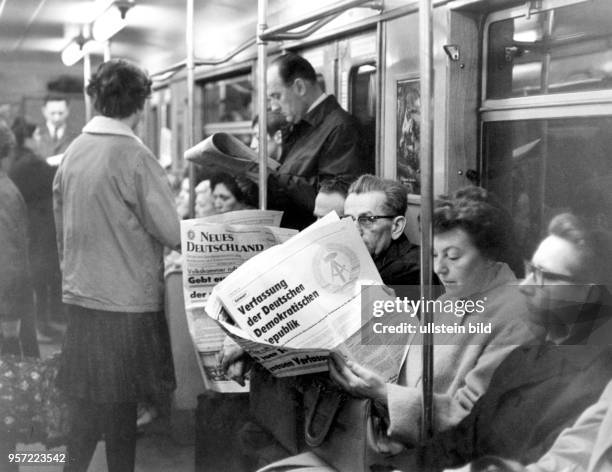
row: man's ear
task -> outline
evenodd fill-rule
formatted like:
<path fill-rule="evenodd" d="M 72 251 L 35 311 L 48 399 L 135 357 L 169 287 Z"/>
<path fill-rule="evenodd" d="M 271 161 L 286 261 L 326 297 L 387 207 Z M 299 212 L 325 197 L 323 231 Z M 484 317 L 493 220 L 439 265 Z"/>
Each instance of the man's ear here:
<path fill-rule="evenodd" d="M 404 231 L 406 224 L 406 220 L 405 216 L 397 216 L 393 219 L 391 231 L 391 236 L 393 240 L 395 240 L 399 238 Z"/>
<path fill-rule="evenodd" d="M 274 133 L 273 137 L 273 141 L 277 144 L 282 144 L 282 131 L 280 130 L 278 130 Z"/>
<path fill-rule="evenodd" d="M 306 82 L 301 78 L 296 78 L 293 85 L 294 89 L 294 90 L 299 96 L 303 96 L 305 95 L 307 91 Z"/>

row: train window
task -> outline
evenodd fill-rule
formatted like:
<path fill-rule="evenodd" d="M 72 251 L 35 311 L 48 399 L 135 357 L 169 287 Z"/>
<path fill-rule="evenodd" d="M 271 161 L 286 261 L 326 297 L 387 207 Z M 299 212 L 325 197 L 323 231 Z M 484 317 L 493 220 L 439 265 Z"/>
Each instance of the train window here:
<path fill-rule="evenodd" d="M 350 89 L 349 105 L 350 111 L 359 121 L 363 129 L 367 151 L 366 155 L 371 157 L 369 172 L 374 172 L 375 168 L 376 113 L 376 66 L 372 63 L 368 63 L 352 67 L 349 73 Z"/>
<path fill-rule="evenodd" d="M 492 99 L 593 90 L 612 89 L 612 30 L 610 20 L 612 16 L 612 3 L 608 0 L 592 0 L 539 12 L 532 12 L 492 22 L 488 30 L 486 65 L 486 97 Z"/>
<path fill-rule="evenodd" d="M 250 120 L 252 115 L 251 105 L 252 101 L 252 88 L 251 81 L 249 76 L 234 78 L 205 83 L 203 87 L 204 89 L 204 123 L 232 122 Z"/>
<path fill-rule="evenodd" d="M 203 133 L 204 137 L 216 132 L 226 132 L 234 135 L 247 144 L 251 142 L 251 120 L 253 115 L 252 102 L 253 89 L 250 75 L 246 75 L 202 83 L 203 96 L 202 119 L 204 126 Z"/>
<path fill-rule="evenodd" d="M 583 216 L 597 219 L 600 226 L 612 229 L 612 218 L 609 213 L 612 206 L 612 168 L 608 151 L 612 148 L 612 116 L 591 116 L 534 120 L 502 121 L 483 123 L 483 151 L 485 156 L 483 172 L 483 184 L 498 195 L 502 201 L 507 202 L 515 222 L 519 247 L 525 250 L 524 256 L 529 257 L 551 217 L 563 211 L 572 210 Z"/>

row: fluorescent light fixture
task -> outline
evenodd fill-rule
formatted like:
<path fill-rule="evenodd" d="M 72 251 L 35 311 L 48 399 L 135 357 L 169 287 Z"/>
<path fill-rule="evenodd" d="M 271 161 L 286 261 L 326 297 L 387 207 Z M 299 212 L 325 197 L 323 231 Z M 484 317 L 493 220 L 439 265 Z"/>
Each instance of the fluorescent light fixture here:
<path fill-rule="evenodd" d="M 83 45 L 84 45 L 84 38 L 80 37 L 76 37 L 70 41 L 70 43 L 61 51 L 61 59 L 63 64 L 67 66 L 71 66 L 75 64 L 80 61 L 83 57 L 85 53 Z"/>
<path fill-rule="evenodd" d="M 126 0 L 116 0 L 93 22 L 92 31 L 93 38 L 97 41 L 103 42 L 108 40 L 127 25 L 126 15 L 129 9 L 134 6 L 134 2 Z"/>

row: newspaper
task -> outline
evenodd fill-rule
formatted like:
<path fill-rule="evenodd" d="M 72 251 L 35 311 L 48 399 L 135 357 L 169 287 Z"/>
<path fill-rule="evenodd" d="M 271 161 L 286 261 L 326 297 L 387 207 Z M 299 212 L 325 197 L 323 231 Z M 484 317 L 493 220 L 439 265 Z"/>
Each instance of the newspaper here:
<path fill-rule="evenodd" d="M 186 160 L 194 162 L 207 168 L 208 172 L 224 172 L 233 175 L 243 175 L 248 176 L 257 171 L 257 167 L 259 160 L 257 153 L 238 139 L 230 134 L 226 133 L 215 133 L 184 152 L 184 156 Z M 271 158 L 267 158 L 267 166 L 269 170 L 274 171 L 280 166 L 280 163 Z"/>
<path fill-rule="evenodd" d="M 379 285 L 382 289 L 382 280 L 353 222 L 349 220 L 340 220 L 335 216 L 318 222 L 281 245 L 273 247 L 250 259 L 215 287 L 207 302 L 206 311 L 256 360 L 278 377 L 326 371 L 330 351 L 336 351 L 374 370 L 390 381 L 395 379 L 404 349 L 402 345 L 368 346 L 361 342 L 362 329 L 361 296 L 362 285 Z M 381 297 L 392 297 L 381 290 Z"/>
<path fill-rule="evenodd" d="M 244 210 L 201 218 L 181 221 L 181 237 L 183 261 L 183 287 L 186 312 L 189 330 L 199 358 L 205 385 L 209 389 L 222 392 L 233 392 L 248 391 L 248 387 L 242 387 L 225 377 L 225 373 L 219 368 L 216 355 L 221 348 L 226 335 L 219 325 L 206 315 L 204 308 L 214 286 L 221 281 L 245 261 L 264 250 L 285 241 L 295 234 L 295 230 L 279 228 L 282 212 L 253 210 Z"/>

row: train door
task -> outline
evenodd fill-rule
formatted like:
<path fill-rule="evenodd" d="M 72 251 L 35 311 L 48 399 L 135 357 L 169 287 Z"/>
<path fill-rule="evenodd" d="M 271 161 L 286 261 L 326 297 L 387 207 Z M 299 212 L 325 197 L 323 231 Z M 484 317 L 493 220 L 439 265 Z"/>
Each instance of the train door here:
<path fill-rule="evenodd" d="M 535 11 L 533 1 L 525 7 L 494 12 L 486 19 L 483 42 L 483 85 L 480 117 L 482 130 L 481 159 L 482 184 L 495 192 L 508 204 L 517 228 L 518 247 L 524 248 L 527 259 L 544 232 L 551 217 L 560 212 L 570 210 L 588 218 L 603 229 L 612 229 L 612 169 L 610 153 L 612 146 L 612 50 L 612 3 L 607 0 L 594 0 L 587 2 L 561 0 L 542 3 L 542 8 Z"/>
<path fill-rule="evenodd" d="M 338 45 L 338 98 L 341 105 L 352 113 L 360 122 L 366 141 L 367 149 L 366 154 L 369 160 L 368 171 L 374 173 L 376 169 L 375 155 L 376 151 L 376 119 L 377 97 L 377 63 L 376 59 L 377 47 L 376 36 L 374 32 L 369 32 L 355 37 L 339 40 Z"/>
<path fill-rule="evenodd" d="M 376 110 L 377 98 L 376 75 L 377 68 L 376 53 L 376 35 L 374 31 L 370 31 L 341 39 L 311 48 L 296 51 L 311 62 L 319 77 L 320 82 L 327 93 L 334 94 L 341 106 L 352 114 L 358 119 L 367 138 L 368 151 L 366 155 L 370 161 L 367 166 L 370 172 L 374 172 L 376 168 L 375 144 L 376 140 Z"/>

